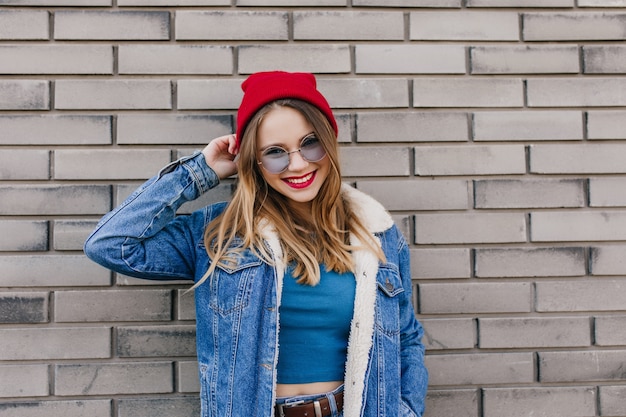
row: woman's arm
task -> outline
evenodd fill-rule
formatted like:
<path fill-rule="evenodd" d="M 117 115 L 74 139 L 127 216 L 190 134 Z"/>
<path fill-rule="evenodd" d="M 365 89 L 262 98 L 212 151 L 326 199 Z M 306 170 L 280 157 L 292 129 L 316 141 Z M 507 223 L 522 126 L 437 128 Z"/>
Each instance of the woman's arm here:
<path fill-rule="evenodd" d="M 95 229 L 85 242 L 84 249 L 87 256 L 96 262 L 117 272 L 134 277 L 152 279 L 193 279 L 196 239 L 192 236 L 203 232 L 204 217 L 211 214 L 199 211 L 189 216 L 176 216 L 177 209 L 184 203 L 195 199 L 218 184 L 220 180 L 236 172 L 231 145 L 234 141 L 234 136 L 230 135 L 215 139 L 200 153 L 179 159 L 165 167 L 156 175 L 141 186 L 119 206 L 103 217 Z"/>

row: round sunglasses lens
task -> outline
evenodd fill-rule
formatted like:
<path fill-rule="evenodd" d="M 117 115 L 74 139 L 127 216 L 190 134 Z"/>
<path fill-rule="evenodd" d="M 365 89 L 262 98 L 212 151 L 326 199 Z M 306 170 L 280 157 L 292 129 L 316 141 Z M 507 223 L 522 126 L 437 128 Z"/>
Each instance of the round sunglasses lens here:
<path fill-rule="evenodd" d="M 302 144 L 300 151 L 303 158 L 310 162 L 316 162 L 322 159 L 326 154 L 326 152 L 320 141 L 316 138 Z"/>
<path fill-rule="evenodd" d="M 269 172 L 274 173 L 280 173 L 284 171 L 288 167 L 289 163 L 289 154 L 283 150 L 282 152 L 277 152 L 266 154 L 261 156 L 261 163 Z"/>

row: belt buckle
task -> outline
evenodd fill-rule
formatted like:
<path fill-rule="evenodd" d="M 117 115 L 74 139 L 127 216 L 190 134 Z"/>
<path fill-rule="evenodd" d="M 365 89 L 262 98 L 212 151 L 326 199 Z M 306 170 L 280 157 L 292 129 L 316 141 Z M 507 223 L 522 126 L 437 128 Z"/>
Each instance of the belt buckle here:
<path fill-rule="evenodd" d="M 320 401 L 316 400 L 312 403 L 314 404 L 315 416 L 316 417 L 323 417 L 321 407 Z"/>
<path fill-rule="evenodd" d="M 305 402 L 304 400 L 300 400 L 298 401 L 292 402 L 290 403 L 276 404 L 279 413 L 279 417 L 285 417 L 285 413 L 284 410 L 285 408 L 289 408 L 300 405 L 304 404 Z"/>

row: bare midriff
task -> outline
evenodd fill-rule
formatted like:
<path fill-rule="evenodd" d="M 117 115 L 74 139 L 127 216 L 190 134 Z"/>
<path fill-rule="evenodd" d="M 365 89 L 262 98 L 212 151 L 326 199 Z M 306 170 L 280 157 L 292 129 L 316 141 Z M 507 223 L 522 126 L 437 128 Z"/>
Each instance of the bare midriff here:
<path fill-rule="evenodd" d="M 328 382 L 320 382 L 301 384 L 277 384 L 276 393 L 277 397 L 287 397 L 303 395 L 309 395 L 325 393 L 332 391 L 339 387 L 344 382 L 340 381 L 332 381 Z"/>

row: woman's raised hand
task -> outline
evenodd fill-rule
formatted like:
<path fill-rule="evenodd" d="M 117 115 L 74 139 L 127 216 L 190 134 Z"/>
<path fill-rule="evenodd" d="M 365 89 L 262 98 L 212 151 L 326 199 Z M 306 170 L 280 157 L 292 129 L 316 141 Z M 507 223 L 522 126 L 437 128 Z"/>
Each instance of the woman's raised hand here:
<path fill-rule="evenodd" d="M 220 179 L 224 179 L 237 173 L 237 166 L 234 160 L 238 152 L 236 145 L 236 134 L 230 134 L 213 139 L 202 151 L 207 164 L 214 170 Z"/>

